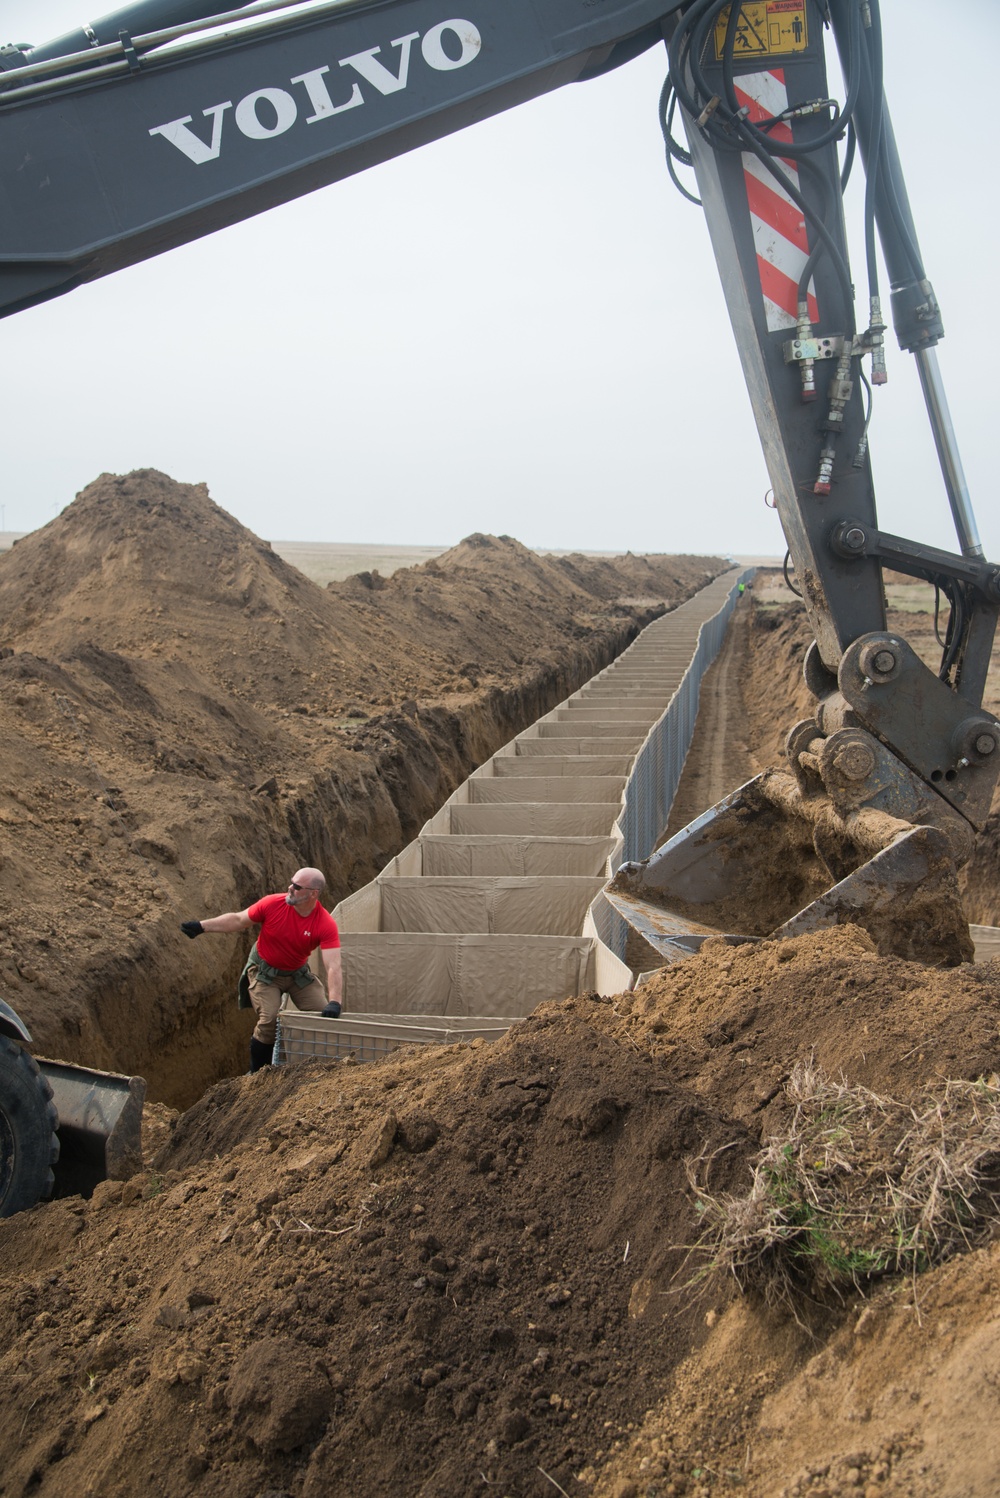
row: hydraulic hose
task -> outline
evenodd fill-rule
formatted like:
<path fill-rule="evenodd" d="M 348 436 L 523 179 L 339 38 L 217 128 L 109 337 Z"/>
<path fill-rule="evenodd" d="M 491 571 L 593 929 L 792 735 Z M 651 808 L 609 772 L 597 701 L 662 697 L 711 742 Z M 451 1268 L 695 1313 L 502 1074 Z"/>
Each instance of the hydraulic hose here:
<path fill-rule="evenodd" d="M 845 191 L 850 178 L 856 154 L 857 140 L 856 128 L 853 119 L 848 123 L 847 142 L 844 161 L 841 171 L 840 182 L 842 195 Z"/>
<path fill-rule="evenodd" d="M 830 258 L 844 299 L 846 321 L 852 338 L 855 327 L 853 291 L 849 269 L 835 240 L 826 225 L 778 163 L 777 156 L 807 163 L 810 156 L 841 134 L 845 123 L 853 114 L 861 84 L 861 67 L 852 67 L 847 104 L 821 136 L 802 145 L 770 139 L 766 131 L 748 121 L 742 113 L 735 87 L 734 51 L 741 6 L 737 0 L 731 5 L 723 50 L 722 67 L 724 100 L 705 117 L 705 111 L 717 96 L 712 93 L 700 62 L 713 25 L 728 0 L 697 0 L 685 15 L 669 44 L 670 78 L 677 97 L 715 150 L 748 151 L 756 157 L 801 212 Z M 859 0 L 852 5 L 849 36 L 855 59 L 861 51 Z M 685 72 L 690 71 L 690 89 Z"/>
<path fill-rule="evenodd" d="M 884 108 L 882 43 L 880 26 L 877 15 L 873 13 L 871 26 L 867 29 L 866 38 L 867 67 L 865 80 L 871 101 L 871 158 L 866 179 L 864 210 L 864 224 L 866 263 L 870 299 L 879 296 L 879 281 L 875 237 L 875 213 L 882 149 L 882 139 Z"/>
<path fill-rule="evenodd" d="M 658 110 L 660 127 L 664 138 L 666 162 L 669 174 L 673 183 L 682 196 L 697 206 L 702 206 L 702 201 L 683 184 L 677 174 L 675 160 L 689 167 L 693 165 L 692 155 L 678 143 L 673 134 L 673 121 L 677 100 L 677 96 L 669 72 L 661 90 Z"/>

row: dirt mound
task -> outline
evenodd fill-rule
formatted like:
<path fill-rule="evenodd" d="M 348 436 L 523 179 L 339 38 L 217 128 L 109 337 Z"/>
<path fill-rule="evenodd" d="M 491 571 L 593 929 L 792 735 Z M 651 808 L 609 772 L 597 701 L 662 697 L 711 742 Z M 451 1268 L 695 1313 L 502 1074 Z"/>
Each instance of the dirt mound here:
<path fill-rule="evenodd" d="M 415 652 L 399 630 L 378 631 L 373 620 L 312 583 L 211 500 L 205 485 L 181 485 L 154 470 L 141 470 L 125 476 L 101 475 L 49 526 L 18 543 L 0 571 L 0 603 L 10 641 L 30 638 L 40 654 L 72 652 L 82 634 L 89 646 L 145 660 L 193 660 L 212 685 L 258 707 L 333 713 L 349 698 L 387 706 L 400 687 L 425 692 L 441 685 L 440 665 L 431 645 Z"/>
<path fill-rule="evenodd" d="M 693 581 L 706 582 L 720 570 L 718 560 L 704 557 L 670 557 L 595 559 L 540 556 L 509 536 L 495 537 L 476 533 L 430 562 L 397 571 L 387 580 L 371 572 L 327 587 L 333 596 L 362 610 L 359 617 L 384 621 L 397 628 L 404 618 L 411 639 L 419 640 L 422 650 L 435 652 L 443 673 L 454 672 L 453 686 L 463 688 L 550 664 L 566 636 L 587 639 L 610 609 L 658 608 L 688 595 Z"/>
<path fill-rule="evenodd" d="M 411 1494 L 592 1492 L 603 1495 L 724 1494 L 737 1474 L 747 1494 L 877 1492 L 895 1495 L 987 1495 L 985 1458 L 961 1451 L 972 1415 L 951 1425 L 945 1415 L 963 1399 L 982 1412 L 1000 1341 L 980 1313 L 1000 1271 L 992 1248 L 861 1300 L 802 1309 L 808 1330 L 736 1297 L 729 1282 L 687 1288 L 699 1218 L 685 1185 L 685 1157 L 715 1151 L 713 1186 L 741 1190 L 752 1152 L 781 1114 L 780 1079 L 803 1053 L 902 1096 L 942 1072 L 967 1075 L 997 1061 L 1000 977 L 993 967 L 944 973 L 878 959 L 864 935 L 849 929 L 734 953 L 719 943 L 632 995 L 546 1005 L 499 1043 L 416 1050 L 379 1064 L 315 1063 L 220 1084 L 176 1124 L 172 1140 L 144 1178 L 100 1187 L 92 1203 L 54 1203 L 0 1224 L 5 1403 L 0 1419 L 4 1493 L 215 1495 Z"/>
<path fill-rule="evenodd" d="M 670 596 L 689 574 L 690 565 L 703 565 L 709 573 L 717 561 L 711 558 L 658 555 L 587 556 L 580 553 L 537 555 L 509 536 L 496 537 L 474 533 L 437 559 L 441 565 L 460 567 L 493 575 L 506 574 L 514 581 L 523 584 L 526 574 L 542 584 L 547 592 L 561 589 L 610 601 L 641 594 L 653 599 Z"/>
<path fill-rule="evenodd" d="M 92 483 L 50 524 L 16 543 L 2 573 L 5 629 L 15 636 L 32 624 L 54 639 L 67 624 L 110 628 L 122 638 L 144 646 L 157 639 L 156 619 L 141 614 L 135 622 L 127 616 L 130 604 L 162 605 L 169 600 L 179 613 L 223 605 L 246 610 L 251 618 L 304 600 L 303 576 L 210 499 L 206 485 L 178 484 L 157 470 L 139 470 L 124 476 L 104 474 Z M 122 631 L 123 611 L 126 624 L 139 623 L 139 635 Z"/>
<path fill-rule="evenodd" d="M 169 1498 L 195 1490 L 230 1495 L 267 1491 L 456 1494 L 498 1481 L 508 1493 L 544 1491 L 540 1467 L 564 1483 L 653 1401 L 669 1368 L 700 1337 L 698 1312 L 677 1307 L 666 1339 L 659 1310 L 669 1289 L 684 1150 L 704 1139 L 725 1147 L 734 1172 L 747 1136 L 663 1075 L 649 1056 L 616 1041 L 610 1005 L 584 1000 L 547 1009 L 495 1046 L 437 1048 L 373 1067 L 313 1065 L 220 1085 L 182 1120 L 156 1171 L 124 1187 L 105 1184 L 90 1204 L 54 1204 L 0 1225 L 7 1293 L 0 1300 L 8 1387 L 25 1393 L 0 1415 L 4 1492 L 129 1494 L 148 1486 Z M 18 1439 L 31 1400 L 47 1413 Z"/>
<path fill-rule="evenodd" d="M 1000 1455 L 995 1418 L 995 1389 L 1000 1370 L 1000 1329 L 995 1311 L 1000 1284 L 1000 1247 L 993 1245 L 967 1254 L 913 1283 L 889 1285 L 872 1297 L 845 1307 L 838 1328 L 829 1335 L 806 1334 L 790 1319 L 783 1323 L 743 1299 L 724 1309 L 716 1298 L 703 1313 L 713 1329 L 707 1344 L 678 1368 L 670 1394 L 648 1418 L 625 1451 L 606 1466 L 593 1488 L 594 1498 L 632 1498 L 679 1493 L 708 1498 L 737 1491 L 753 1498 L 993 1498 Z"/>
<path fill-rule="evenodd" d="M 827 1477 L 821 1453 L 841 1469 L 842 1481 L 829 1484 L 828 1498 L 851 1491 L 848 1456 L 862 1444 L 869 1450 L 864 1470 L 882 1482 L 896 1463 L 896 1483 L 880 1490 L 900 1495 L 989 1494 L 990 1484 L 965 1485 L 962 1426 L 945 1442 L 949 1416 L 934 1439 L 948 1445 L 955 1474 L 919 1482 L 922 1420 L 911 1407 L 933 1393 L 940 1352 L 934 1338 L 954 1335 L 955 1348 L 980 1338 L 979 1297 L 1000 1269 L 996 1249 L 970 1255 L 964 1270 L 952 1265 L 914 1281 L 893 1281 L 864 1323 L 865 1337 L 880 1329 L 865 1373 L 856 1376 L 851 1357 L 852 1335 L 869 1302 L 857 1296 L 823 1307 L 800 1304 L 800 1327 L 750 1301 L 734 1305 L 706 1350 L 679 1373 L 669 1397 L 614 1474 L 689 1479 L 693 1468 L 715 1474 L 690 1491 L 728 1492 L 722 1473 L 740 1473 L 750 1492 L 768 1498 L 785 1491 L 773 1473 L 785 1470 L 792 1495 L 797 1466 L 815 1458 L 815 1472 L 802 1481 L 801 1493 L 812 1492 L 812 1475 Z M 735 949 L 718 940 L 707 941 L 698 957 L 658 974 L 615 1005 L 634 1043 L 662 1060 L 673 1078 L 713 1106 L 726 1109 L 761 1141 L 785 1134 L 794 1105 L 784 1088 L 802 1062 L 874 1092 L 911 1102 L 943 1079 L 994 1076 L 1000 1063 L 1000 964 L 990 963 L 946 972 L 879 956 L 865 932 L 843 927 L 835 932 Z M 873 1378 L 877 1368 L 885 1382 L 884 1423 L 875 1418 L 873 1395 L 861 1402 L 856 1380 Z M 811 1409 L 817 1367 L 828 1381 L 830 1429 L 825 1432 Z M 704 1312 L 713 1326 L 728 1302 L 716 1278 L 702 1286 Z M 789 1419 L 771 1418 L 761 1399 L 787 1382 L 786 1406 L 803 1406 Z M 953 1306 L 951 1316 L 933 1315 L 922 1332 L 924 1303 Z M 948 1296 L 934 1287 L 963 1280 L 966 1290 Z M 899 1325 L 910 1320 L 914 1331 L 896 1351 Z M 618 1491 L 610 1480 L 597 1486 L 601 1498 Z M 883 1447 L 896 1451 L 891 1461 L 878 1457 Z M 1000 1357 L 1000 1337 L 994 1337 L 993 1359 Z M 837 1350 L 817 1361 L 827 1344 Z M 838 1429 L 830 1411 L 840 1405 Z"/>
<path fill-rule="evenodd" d="M 608 619 L 607 603 L 634 592 L 640 578 L 648 604 L 674 605 L 720 570 L 717 558 L 624 559 L 595 566 L 593 589 L 571 577 L 560 560 L 539 557 L 512 538 L 474 535 L 434 561 L 381 578 L 371 573 L 320 589 L 210 499 L 206 485 L 180 484 L 153 469 L 121 476 L 106 474 L 93 482 L 50 525 L 18 542 L 0 564 L 0 597 L 5 643 L 59 657 L 98 649 L 145 660 L 197 660 L 197 669 L 221 688 L 256 706 L 336 711 L 349 698 L 384 707 L 401 698 L 470 686 L 462 669 L 473 643 L 483 658 L 474 675 L 504 677 L 527 662 L 554 659 L 567 639 L 579 638 Z"/>
<path fill-rule="evenodd" d="M 710 1098 L 725 1098 L 727 1109 L 748 1125 L 765 1131 L 777 1126 L 788 1104 L 782 1089 L 796 1061 L 814 1060 L 826 1073 L 889 1095 L 911 1095 L 932 1081 L 946 1077 L 971 1079 L 995 1070 L 1000 1060 L 1000 968 L 997 963 L 964 966 L 949 972 L 878 955 L 870 938 L 856 927 L 840 931 L 732 948 L 721 937 L 707 940 L 697 957 L 659 972 L 616 1005 L 634 1036 L 654 1054 L 668 1058 L 672 1073 Z"/>
<path fill-rule="evenodd" d="M 659 555 L 632 556 L 631 552 L 622 557 L 589 557 L 576 552 L 557 558 L 561 572 L 579 587 L 595 596 L 610 600 L 617 598 L 658 598 L 671 579 L 676 587 L 683 575 L 677 571 L 677 558 Z"/>

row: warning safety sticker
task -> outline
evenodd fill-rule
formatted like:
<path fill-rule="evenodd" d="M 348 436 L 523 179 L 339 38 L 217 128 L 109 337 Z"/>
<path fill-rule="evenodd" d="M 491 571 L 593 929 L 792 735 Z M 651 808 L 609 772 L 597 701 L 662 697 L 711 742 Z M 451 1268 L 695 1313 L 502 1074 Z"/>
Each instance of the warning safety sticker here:
<path fill-rule="evenodd" d="M 734 57 L 771 56 L 802 51 L 807 48 L 806 0 L 744 0 L 738 20 L 734 48 Z M 722 59 L 731 6 L 727 6 L 720 14 L 715 29 L 716 60 Z"/>

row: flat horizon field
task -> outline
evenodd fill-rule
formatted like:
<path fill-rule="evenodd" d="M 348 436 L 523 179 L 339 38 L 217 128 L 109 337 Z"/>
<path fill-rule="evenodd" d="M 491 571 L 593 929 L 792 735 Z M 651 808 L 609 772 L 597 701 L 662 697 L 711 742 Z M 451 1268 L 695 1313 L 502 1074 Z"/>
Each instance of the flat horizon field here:
<path fill-rule="evenodd" d="M 451 549 L 450 545 L 405 546 L 388 543 L 338 543 L 271 540 L 270 544 L 276 553 L 318 585 L 323 586 L 332 581 L 341 581 L 360 572 L 377 570 L 382 577 L 389 577 L 397 570 L 428 561 Z M 620 552 L 596 551 L 569 546 L 557 551 L 540 547 L 540 555 L 564 555 L 577 551 L 589 556 L 610 556 L 622 554 L 629 549 L 624 546 Z M 780 557 L 736 557 L 743 565 L 780 566 Z M 10 549 L 15 542 L 31 532 L 0 532 L 0 553 Z"/>

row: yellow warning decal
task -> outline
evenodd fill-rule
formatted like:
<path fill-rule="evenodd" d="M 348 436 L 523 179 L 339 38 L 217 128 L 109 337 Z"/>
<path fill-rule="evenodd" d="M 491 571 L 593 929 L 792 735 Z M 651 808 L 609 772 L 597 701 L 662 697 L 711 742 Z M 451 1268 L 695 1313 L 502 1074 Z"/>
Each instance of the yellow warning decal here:
<path fill-rule="evenodd" d="M 744 0 L 738 20 L 733 57 L 771 56 L 802 51 L 807 48 L 806 0 Z M 720 14 L 715 29 L 715 48 L 717 61 L 722 59 L 731 6 L 727 6 Z"/>

